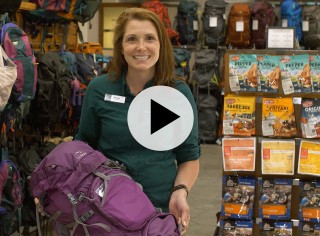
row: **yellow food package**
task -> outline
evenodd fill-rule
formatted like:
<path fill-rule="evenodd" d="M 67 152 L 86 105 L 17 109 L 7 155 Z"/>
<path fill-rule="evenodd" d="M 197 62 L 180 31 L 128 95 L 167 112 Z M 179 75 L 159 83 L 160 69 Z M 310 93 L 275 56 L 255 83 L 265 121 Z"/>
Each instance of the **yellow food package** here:
<path fill-rule="evenodd" d="M 261 141 L 261 166 L 262 174 L 290 175 L 294 175 L 295 146 L 295 140 L 268 140 L 266 139 Z"/>
<path fill-rule="evenodd" d="M 292 98 L 263 98 L 262 103 L 262 132 L 263 136 L 289 137 L 296 135 L 297 131 L 294 111 L 294 107 L 293 103 Z"/>
<path fill-rule="evenodd" d="M 243 96 L 227 95 L 224 99 L 223 127 L 223 135 L 233 135 L 250 136 L 255 134 L 255 97 L 252 96 L 248 97 Z"/>
<path fill-rule="evenodd" d="M 320 164 L 319 160 L 320 152 L 320 142 L 316 142 L 307 140 L 302 140 L 300 144 L 299 152 L 298 173 L 300 174 L 311 175 L 320 176 Z"/>

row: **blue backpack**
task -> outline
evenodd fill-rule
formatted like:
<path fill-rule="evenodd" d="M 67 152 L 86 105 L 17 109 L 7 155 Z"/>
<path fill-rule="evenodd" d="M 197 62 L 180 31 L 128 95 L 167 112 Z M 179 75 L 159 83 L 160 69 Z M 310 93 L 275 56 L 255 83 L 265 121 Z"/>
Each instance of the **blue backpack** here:
<path fill-rule="evenodd" d="M 281 16 L 282 20 L 286 19 L 287 21 L 287 26 L 290 27 L 294 27 L 295 29 L 295 36 L 300 42 L 301 40 L 303 35 L 302 32 L 302 9 L 299 3 L 294 0 L 284 0 L 281 4 L 280 6 L 281 10 Z"/>

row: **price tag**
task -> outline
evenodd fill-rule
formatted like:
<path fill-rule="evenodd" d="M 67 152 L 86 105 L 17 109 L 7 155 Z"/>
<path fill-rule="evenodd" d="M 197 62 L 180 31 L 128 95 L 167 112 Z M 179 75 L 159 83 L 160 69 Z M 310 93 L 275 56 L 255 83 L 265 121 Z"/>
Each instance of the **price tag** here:
<path fill-rule="evenodd" d="M 258 19 L 257 21 L 256 19 L 252 21 L 252 30 L 258 30 Z"/>
<path fill-rule="evenodd" d="M 317 122 L 310 122 L 310 120 L 307 124 L 306 123 L 304 127 L 305 129 L 306 137 L 309 138 L 316 138 L 317 136 L 316 128 L 315 128 L 317 124 Z"/>
<path fill-rule="evenodd" d="M 293 97 L 293 104 L 297 104 L 297 105 L 301 104 L 302 98 L 300 97 Z"/>
<path fill-rule="evenodd" d="M 302 21 L 302 31 L 306 32 L 309 31 L 309 21 Z"/>
<path fill-rule="evenodd" d="M 263 121 L 262 124 L 262 130 L 263 136 L 272 136 L 274 135 L 274 131 L 272 123 L 269 121 Z"/>
<path fill-rule="evenodd" d="M 288 27 L 288 20 L 286 19 L 282 19 L 282 27 Z"/>
<path fill-rule="evenodd" d="M 236 91 L 240 91 L 240 86 L 238 76 L 230 76 L 229 78 L 229 82 L 231 91 L 236 92 Z"/>
<path fill-rule="evenodd" d="M 234 134 L 234 130 L 232 122 L 232 120 L 224 120 L 223 123 L 223 134 L 226 135 L 230 135 Z"/>
<path fill-rule="evenodd" d="M 243 32 L 244 30 L 244 22 L 242 21 L 237 21 L 236 24 L 236 32 Z"/>
<path fill-rule="evenodd" d="M 196 31 L 198 31 L 198 21 L 193 21 L 193 29 Z"/>
<path fill-rule="evenodd" d="M 294 93 L 294 87 L 292 82 L 290 78 L 286 78 L 282 80 L 282 85 L 284 94 L 290 94 Z"/>
<path fill-rule="evenodd" d="M 217 27 L 217 17 L 210 17 L 209 20 L 209 26 L 212 27 Z"/>

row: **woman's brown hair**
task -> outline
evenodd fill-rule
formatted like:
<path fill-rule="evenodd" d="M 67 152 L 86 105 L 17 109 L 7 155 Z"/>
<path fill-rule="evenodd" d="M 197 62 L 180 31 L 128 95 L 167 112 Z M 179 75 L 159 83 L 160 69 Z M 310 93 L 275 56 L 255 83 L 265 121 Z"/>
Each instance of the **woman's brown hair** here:
<path fill-rule="evenodd" d="M 163 85 L 172 86 L 173 82 L 175 78 L 175 64 L 173 50 L 170 40 L 166 33 L 164 25 L 158 16 L 154 13 L 148 10 L 141 8 L 129 8 L 124 11 L 118 18 L 114 29 L 113 48 L 113 55 L 109 73 L 111 75 L 111 79 L 119 79 L 122 73 L 127 70 L 127 63 L 122 53 L 122 44 L 123 38 L 125 31 L 127 25 L 130 20 L 139 20 L 143 21 L 146 20 L 151 22 L 155 27 L 157 31 L 160 44 L 159 60 L 157 62 L 155 66 L 155 70 L 154 81 L 156 85 Z"/>

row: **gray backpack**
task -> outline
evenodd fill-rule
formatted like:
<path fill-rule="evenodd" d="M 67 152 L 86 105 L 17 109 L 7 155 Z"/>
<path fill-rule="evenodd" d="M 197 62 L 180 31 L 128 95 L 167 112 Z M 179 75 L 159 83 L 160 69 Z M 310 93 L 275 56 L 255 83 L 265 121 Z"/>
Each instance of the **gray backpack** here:
<path fill-rule="evenodd" d="M 304 34 L 303 42 L 306 49 L 318 49 L 320 46 L 320 6 L 318 5 L 314 5 L 312 6 L 304 6 L 303 8 L 302 15 L 302 19 L 303 21 L 307 21 L 309 26 L 309 30 L 303 32 Z"/>
<path fill-rule="evenodd" d="M 203 49 L 195 52 L 195 58 L 193 78 L 196 84 L 195 98 L 197 105 L 198 112 L 199 134 L 199 138 L 202 143 L 211 143 L 215 141 L 217 134 L 217 116 L 216 114 L 218 102 L 215 96 L 213 96 L 211 91 L 214 87 L 212 81 L 213 77 L 218 71 L 218 58 L 217 51 L 213 49 Z"/>
<path fill-rule="evenodd" d="M 194 71 L 193 78 L 197 84 L 200 88 L 207 88 L 210 83 L 213 76 L 217 69 L 218 61 L 216 50 L 212 49 L 203 49 L 195 52 L 195 56 Z"/>
<path fill-rule="evenodd" d="M 204 11 L 201 18 L 203 27 L 204 39 L 204 44 L 207 46 L 211 47 L 215 47 L 221 44 L 225 41 L 225 21 L 224 17 L 226 4 L 223 0 L 209 0 L 205 2 L 205 4 Z"/>
<path fill-rule="evenodd" d="M 216 98 L 212 95 L 211 95 L 208 90 L 208 93 L 199 93 L 197 96 L 198 121 L 199 125 L 199 138 L 202 143 L 211 143 L 215 141 L 217 137 L 218 124 L 217 111 L 218 102 Z"/>

